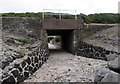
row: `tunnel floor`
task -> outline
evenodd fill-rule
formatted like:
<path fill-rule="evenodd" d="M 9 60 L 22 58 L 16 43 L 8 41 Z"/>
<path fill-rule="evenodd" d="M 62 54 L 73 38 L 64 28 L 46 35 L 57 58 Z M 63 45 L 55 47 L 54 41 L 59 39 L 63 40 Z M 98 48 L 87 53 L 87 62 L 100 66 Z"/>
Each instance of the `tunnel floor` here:
<path fill-rule="evenodd" d="M 45 62 L 39 70 L 38 70 L 31 76 L 26 80 L 23 82 L 93 82 L 94 79 L 93 76 L 94 71 L 99 67 L 100 67 L 101 64 L 106 64 L 106 62 L 102 60 L 86 58 L 85 57 L 77 56 L 71 54 L 65 51 L 61 50 L 55 50 L 53 49 L 50 53 L 49 59 Z"/>

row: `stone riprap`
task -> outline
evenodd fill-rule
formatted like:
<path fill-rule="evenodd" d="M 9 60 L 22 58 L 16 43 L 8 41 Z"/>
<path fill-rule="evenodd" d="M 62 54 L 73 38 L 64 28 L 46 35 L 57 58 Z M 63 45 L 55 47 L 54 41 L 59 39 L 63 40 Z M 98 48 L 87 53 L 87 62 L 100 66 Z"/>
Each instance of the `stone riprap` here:
<path fill-rule="evenodd" d="M 2 38 L 1 36 L 2 42 L 2 51 L 0 51 L 4 54 L 1 54 L 0 59 L 2 64 L 0 64 L 0 82 L 2 82 L 2 84 L 10 83 L 11 84 L 15 84 L 23 81 L 28 77 L 33 74 L 36 70 L 40 68 L 44 62 L 48 59 L 48 53 L 47 38 L 47 34 L 45 30 L 42 30 L 41 25 L 41 19 L 39 18 L 2 18 L 2 28 L 3 26 L 2 33 Z"/>
<path fill-rule="evenodd" d="M 78 51 L 77 55 L 80 56 L 84 56 L 85 57 L 98 59 L 107 60 L 107 56 L 112 54 L 116 54 L 117 57 L 118 53 L 116 52 L 107 50 L 101 47 L 92 45 L 85 42 L 80 41 L 79 44 L 78 49 L 77 53 Z"/>
<path fill-rule="evenodd" d="M 103 82 L 107 82 L 111 83 L 109 82 L 116 84 L 114 83 L 119 84 L 120 82 L 120 56 L 118 57 L 112 61 L 109 61 L 107 64 L 106 68 L 100 68 L 96 70 L 95 75 L 94 82 L 95 80 L 96 84 L 101 84 Z"/>
<path fill-rule="evenodd" d="M 35 50 L 35 51 L 29 54 L 27 54 L 29 55 L 21 59 L 18 59 L 16 60 L 7 67 L 4 69 L 2 77 L 2 84 L 10 83 L 15 84 L 21 82 L 31 75 L 38 69 L 41 67 L 44 62 L 46 62 L 46 61 L 48 58 L 48 54 L 45 47 L 43 45 L 39 47 Z"/>
<path fill-rule="evenodd" d="M 95 59 L 90 59 L 85 57 L 77 56 L 76 56 L 72 54 L 62 50 L 58 50 L 54 51 L 51 50 L 50 55 L 48 59 L 42 66 L 39 70 L 38 70 L 31 76 L 27 79 L 22 84 L 32 83 L 47 82 L 63 82 L 61 83 L 66 82 L 93 82 L 94 78 L 93 80 L 94 76 L 93 78 L 93 73 L 96 69 L 100 67 L 100 65 L 106 64 L 107 62 L 103 60 Z M 60 49 L 57 46 L 50 44 L 51 49 L 55 49 L 56 46 L 56 49 Z"/>

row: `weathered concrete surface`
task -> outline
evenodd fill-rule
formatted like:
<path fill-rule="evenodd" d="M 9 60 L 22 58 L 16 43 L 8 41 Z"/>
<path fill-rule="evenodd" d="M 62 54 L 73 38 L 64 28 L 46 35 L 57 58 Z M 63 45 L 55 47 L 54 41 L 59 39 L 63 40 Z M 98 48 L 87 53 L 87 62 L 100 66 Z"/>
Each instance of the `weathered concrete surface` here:
<path fill-rule="evenodd" d="M 77 47 L 79 42 L 79 39 L 80 35 L 79 34 L 80 30 L 79 29 L 69 30 L 56 30 L 52 29 L 54 30 L 47 30 L 47 32 L 48 36 L 57 35 L 61 36 L 61 42 L 62 46 L 61 46 L 63 50 L 64 50 L 73 54 L 76 54 Z"/>
<path fill-rule="evenodd" d="M 42 25 L 43 29 L 51 30 L 52 28 L 52 30 L 61 29 L 69 29 L 67 30 L 72 29 L 78 29 L 83 28 L 83 24 L 80 20 L 68 19 L 60 19 L 62 20 L 58 19 L 44 19 L 46 20 L 42 20 Z"/>

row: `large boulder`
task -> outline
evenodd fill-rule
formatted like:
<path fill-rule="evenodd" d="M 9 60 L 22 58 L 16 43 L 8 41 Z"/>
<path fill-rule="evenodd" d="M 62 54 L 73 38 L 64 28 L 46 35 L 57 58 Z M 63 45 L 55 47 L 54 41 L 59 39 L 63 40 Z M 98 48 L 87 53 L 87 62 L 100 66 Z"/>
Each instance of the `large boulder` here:
<path fill-rule="evenodd" d="M 117 72 L 110 71 L 110 72 L 106 74 L 106 76 L 100 81 L 103 82 L 120 82 L 119 79 L 120 81 L 119 77 L 120 79 L 120 74 L 116 73 Z"/>
<path fill-rule="evenodd" d="M 108 54 L 110 55 L 106 55 L 107 61 L 112 61 L 119 56 L 115 54 Z"/>
<path fill-rule="evenodd" d="M 115 59 L 115 60 L 108 62 L 108 67 L 112 70 L 116 71 L 116 72 L 120 73 L 120 56 Z"/>
<path fill-rule="evenodd" d="M 101 83 L 100 84 L 104 82 L 108 82 L 112 84 L 114 81 L 114 83 L 117 82 L 115 83 L 120 84 L 120 80 L 119 82 L 120 78 L 120 57 L 118 56 L 117 58 L 112 61 L 109 61 L 107 65 L 107 68 L 101 68 L 97 70 L 96 69 L 94 82 L 96 82 L 97 84 Z"/>
<path fill-rule="evenodd" d="M 97 69 L 95 73 L 94 82 L 100 82 L 106 75 L 106 74 L 110 72 L 110 70 L 106 68 L 101 68 Z"/>

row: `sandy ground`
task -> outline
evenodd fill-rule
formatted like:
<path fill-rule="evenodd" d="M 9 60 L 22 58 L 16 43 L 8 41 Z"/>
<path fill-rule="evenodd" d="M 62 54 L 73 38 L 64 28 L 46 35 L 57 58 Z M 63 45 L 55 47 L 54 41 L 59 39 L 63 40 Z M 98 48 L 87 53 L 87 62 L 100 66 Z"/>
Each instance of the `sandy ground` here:
<path fill-rule="evenodd" d="M 102 60 L 92 59 L 79 56 L 76 56 L 64 51 L 60 50 L 51 50 L 49 58 L 46 63 L 45 62 L 39 70 L 38 70 L 31 76 L 26 80 L 23 82 L 92 82 L 94 78 L 93 79 L 94 74 L 93 76 L 95 70 L 102 65 L 106 64 L 106 62 Z"/>

